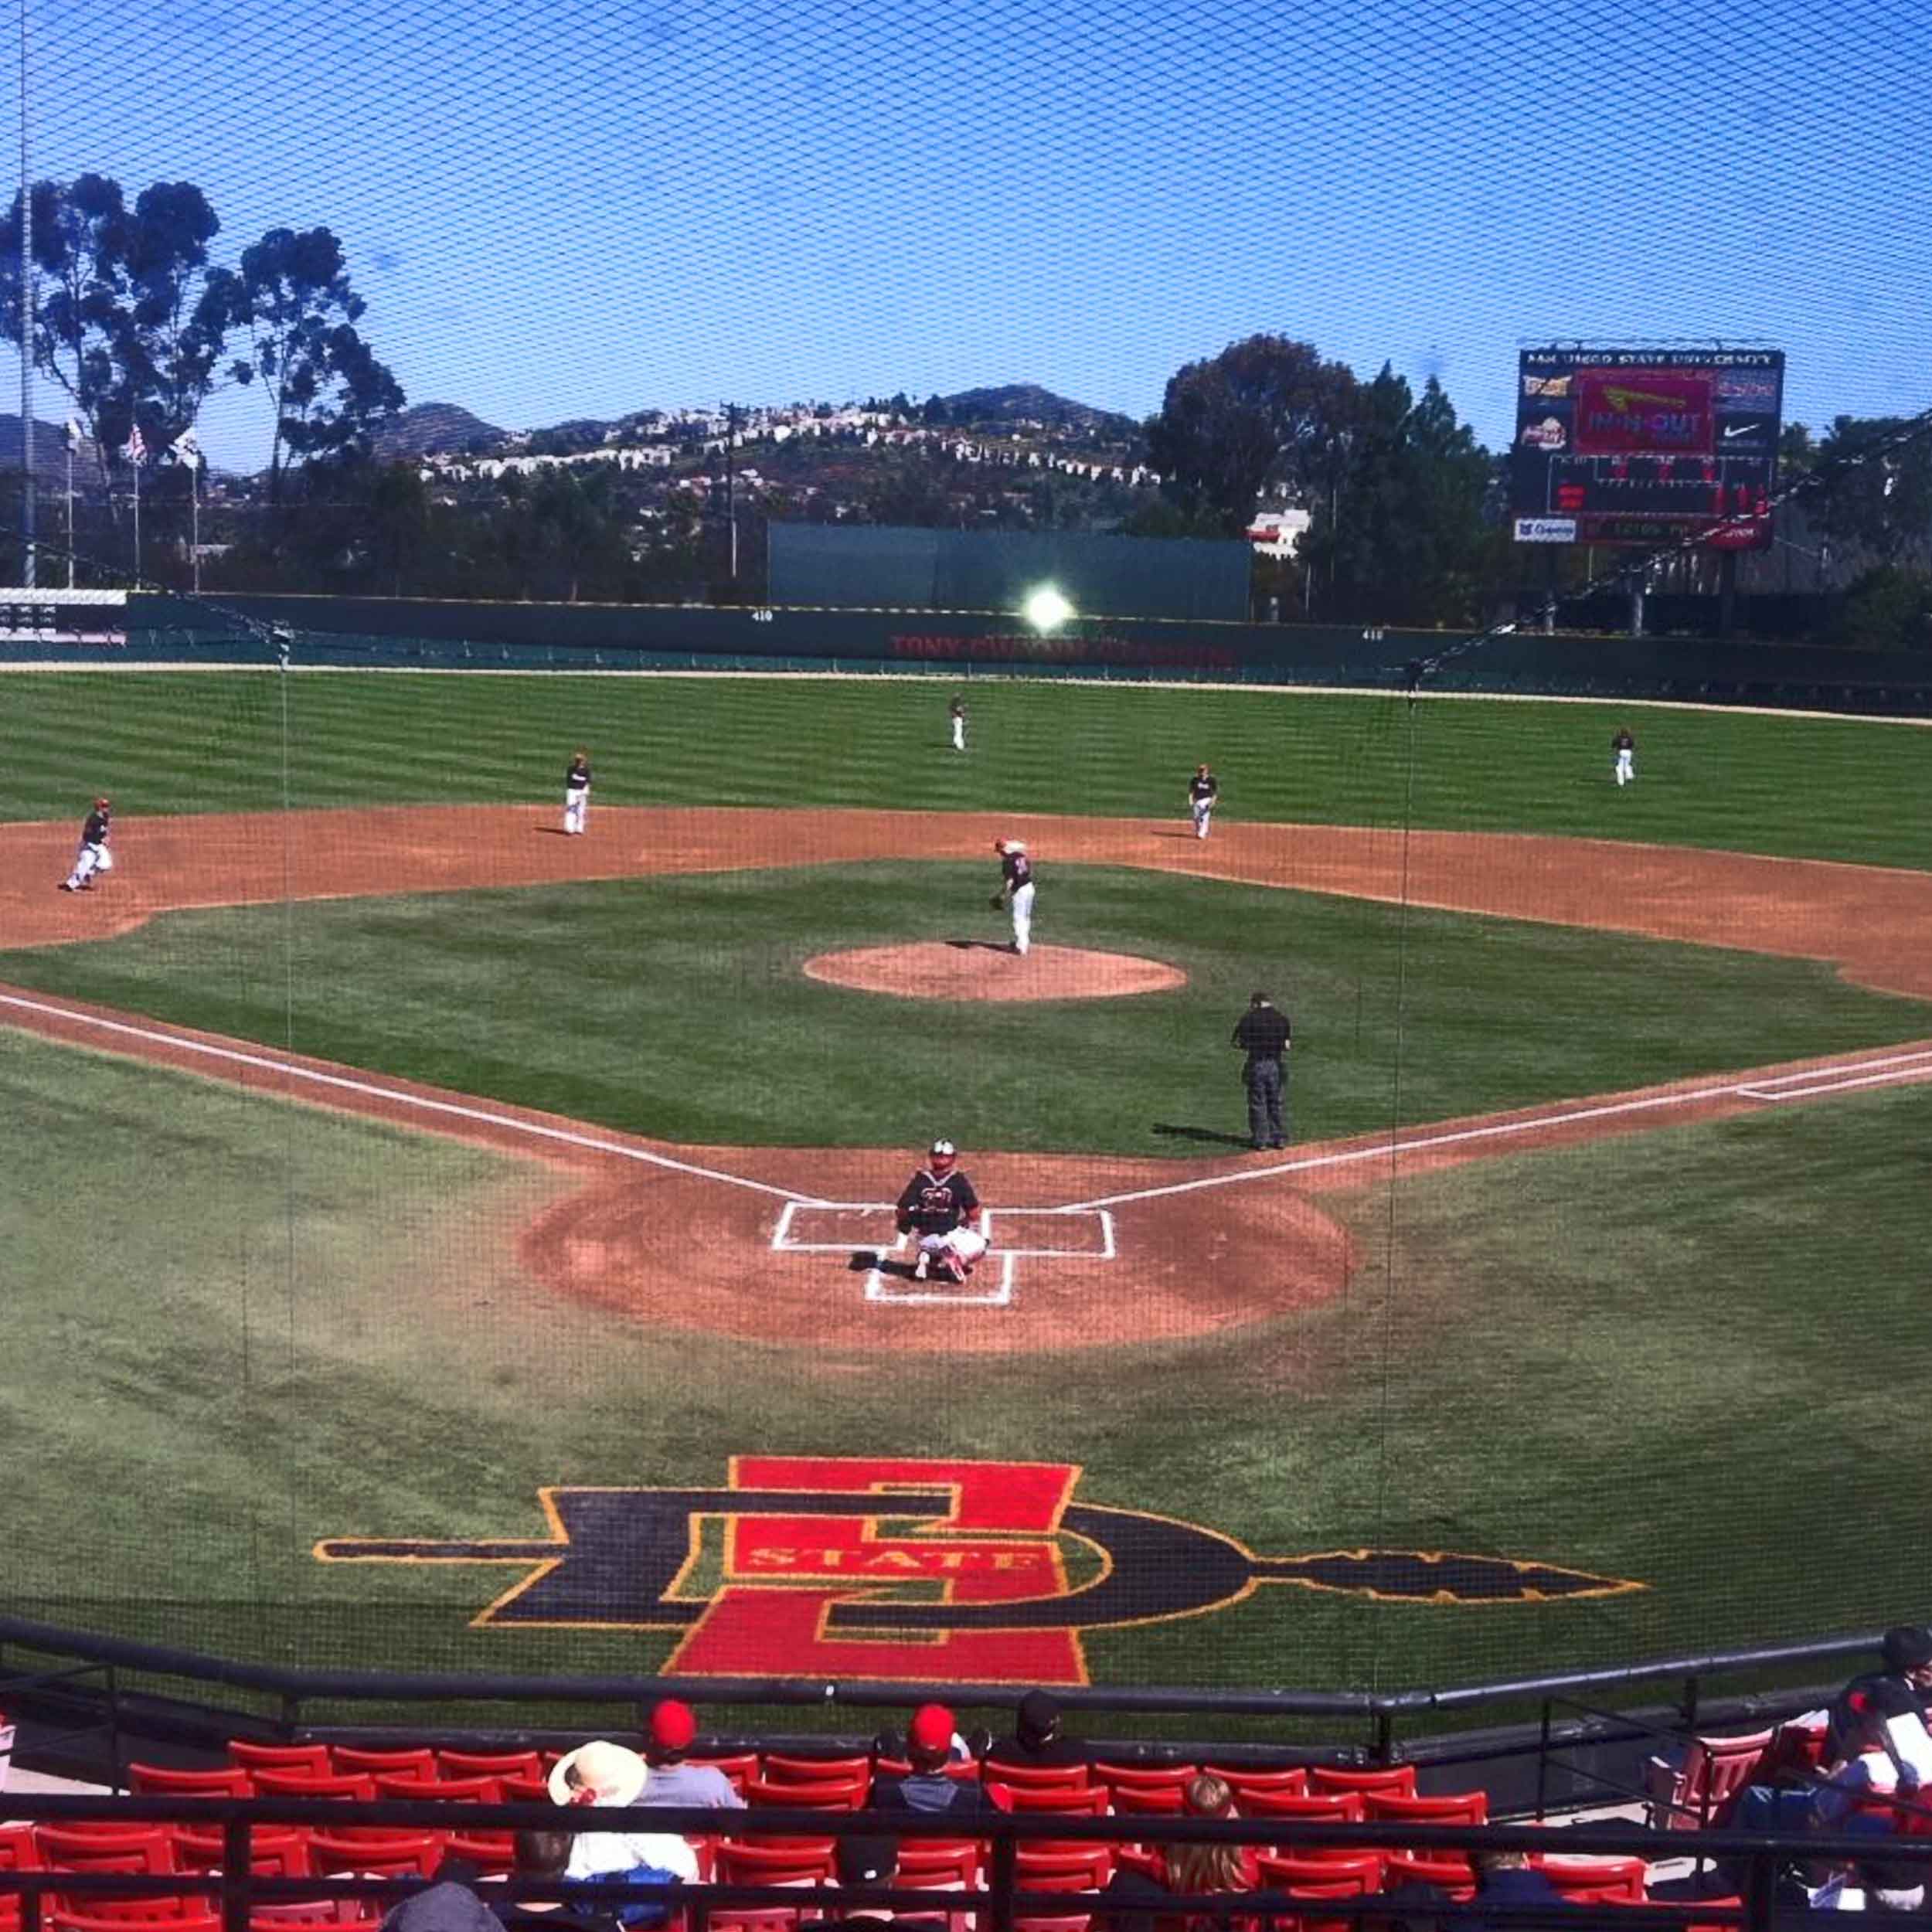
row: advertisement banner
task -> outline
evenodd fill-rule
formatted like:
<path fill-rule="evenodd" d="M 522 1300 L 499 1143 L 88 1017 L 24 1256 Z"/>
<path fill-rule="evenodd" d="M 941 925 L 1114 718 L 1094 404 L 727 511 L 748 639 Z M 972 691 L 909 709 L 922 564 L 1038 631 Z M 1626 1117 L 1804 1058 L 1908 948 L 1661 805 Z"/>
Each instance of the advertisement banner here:
<path fill-rule="evenodd" d="M 1707 453 L 1715 443 L 1712 372 L 1707 371 L 1590 369 L 1576 372 L 1576 402 L 1573 432 L 1575 448 L 1583 454 Z"/>

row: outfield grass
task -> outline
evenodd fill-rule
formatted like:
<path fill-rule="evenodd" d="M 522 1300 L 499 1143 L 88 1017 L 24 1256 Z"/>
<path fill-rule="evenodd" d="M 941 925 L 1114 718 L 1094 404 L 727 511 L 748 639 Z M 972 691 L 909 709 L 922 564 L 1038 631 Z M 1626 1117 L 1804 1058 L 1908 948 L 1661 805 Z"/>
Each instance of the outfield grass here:
<path fill-rule="evenodd" d="M 317 1537 L 363 1534 L 485 1538 L 541 1533 L 539 1485 L 715 1483 L 734 1450 L 1066 1458 L 1083 1465 L 1081 1498 L 1202 1522 L 1270 1555 L 1376 1544 L 1538 1557 L 1645 1582 L 1641 1595 L 1515 1608 L 1385 1604 L 1274 1586 L 1209 1620 L 1096 1634 L 1089 1660 L 1098 1680 L 1395 1686 L 1894 1621 L 1920 1604 L 1918 1547 L 1932 1475 L 1899 1440 L 1898 1396 L 1932 1372 L 1917 1298 L 1931 1223 L 1932 1093 L 1884 1091 L 1563 1151 L 1522 1155 L 1328 1200 L 1366 1243 L 1369 1260 L 1341 1301 L 1233 1335 L 1167 1347 L 1137 1343 L 1124 1307 L 1117 1349 L 1035 1359 L 845 1358 L 835 1333 L 784 1350 L 733 1347 L 549 1298 L 518 1273 L 507 1236 L 563 1182 L 547 1170 L 0 1031 L 0 1100 L 21 1131 L 0 1213 L 10 1267 L 9 1338 L 0 1385 L 18 1479 L 0 1493 L 9 1609 L 253 1655 L 428 1668 L 647 1669 L 665 1650 L 660 1634 L 468 1628 L 515 1573 L 485 1566 L 321 1566 L 308 1553 Z M 437 1264 L 452 1230 L 481 1221 L 504 1237 L 502 1260 L 451 1280 Z"/>
<path fill-rule="evenodd" d="M 0 818 L 77 818 L 93 791 L 109 790 L 124 814 L 552 798 L 573 745 L 592 749 L 600 801 L 991 809 L 1180 817 L 1185 777 L 1204 758 L 1218 770 L 1228 815 L 1257 819 L 1528 832 L 1651 841 L 1923 868 L 1932 863 L 1923 803 L 1932 779 L 1932 732 L 1910 726 L 1641 706 L 1464 700 L 974 680 L 971 752 L 959 759 L 944 747 L 947 682 L 617 676 L 234 673 L 6 674 L 0 724 Z M 1638 735 L 1639 783 L 1621 792 L 1610 782 L 1609 736 L 1621 721 Z"/>
<path fill-rule="evenodd" d="M 967 907 L 957 924 L 968 935 L 1002 930 L 983 903 L 984 868 L 898 862 L 178 913 L 111 941 L 0 954 L 0 978 L 628 1130 L 706 1145 L 921 1145 L 938 1119 L 970 1147 L 1195 1155 L 1246 1124 L 1230 1030 L 1253 985 L 1270 985 L 1296 1023 L 1292 1105 L 1298 1138 L 1323 1138 L 1923 1036 L 1926 1005 L 1845 985 L 1824 965 L 1586 931 L 1100 867 L 1057 868 L 1041 902 L 1039 934 L 1056 943 L 1157 955 L 1189 972 L 1185 989 L 1128 999 L 1029 1005 L 901 1001 L 814 982 L 799 971 L 811 955 L 845 947 L 931 937 L 935 907 Z"/>

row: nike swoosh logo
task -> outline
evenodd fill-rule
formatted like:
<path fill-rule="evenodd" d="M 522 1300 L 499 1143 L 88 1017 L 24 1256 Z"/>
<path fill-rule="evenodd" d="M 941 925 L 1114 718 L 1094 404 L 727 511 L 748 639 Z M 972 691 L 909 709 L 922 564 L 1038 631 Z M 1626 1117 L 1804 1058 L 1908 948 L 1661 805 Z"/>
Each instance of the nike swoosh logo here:
<path fill-rule="evenodd" d="M 1760 426 L 1752 423 L 1726 427 L 1723 434 L 1726 440 L 1730 440 L 1740 436 L 1758 434 Z"/>

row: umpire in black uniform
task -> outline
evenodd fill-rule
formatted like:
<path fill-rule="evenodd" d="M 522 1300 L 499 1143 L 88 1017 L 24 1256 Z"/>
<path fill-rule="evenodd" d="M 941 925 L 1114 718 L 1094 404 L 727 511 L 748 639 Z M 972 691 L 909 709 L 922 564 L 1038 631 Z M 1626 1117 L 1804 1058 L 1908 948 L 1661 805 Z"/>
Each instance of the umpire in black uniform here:
<path fill-rule="evenodd" d="M 1256 1150 L 1283 1148 L 1287 1144 L 1284 1120 L 1284 1059 L 1290 1049 L 1291 1030 L 1287 1016 L 1274 1006 L 1265 991 L 1253 992 L 1249 1007 L 1233 1029 L 1230 1044 L 1245 1051 L 1244 1079 L 1247 1090 L 1251 1146 Z"/>

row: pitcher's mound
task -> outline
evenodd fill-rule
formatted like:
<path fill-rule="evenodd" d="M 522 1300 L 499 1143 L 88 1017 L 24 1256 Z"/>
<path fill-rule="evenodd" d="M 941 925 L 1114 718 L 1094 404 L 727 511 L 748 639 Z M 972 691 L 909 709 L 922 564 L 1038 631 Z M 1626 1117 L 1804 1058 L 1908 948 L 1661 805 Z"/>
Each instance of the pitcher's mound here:
<path fill-rule="evenodd" d="M 1022 958 L 1002 945 L 975 940 L 955 940 L 859 949 L 817 956 L 804 963 L 805 975 L 823 982 L 901 997 L 955 1000 L 1036 1001 L 1111 998 L 1168 990 L 1186 984 L 1185 973 L 1162 961 L 1129 955 L 1059 947 L 1036 946 Z"/>

